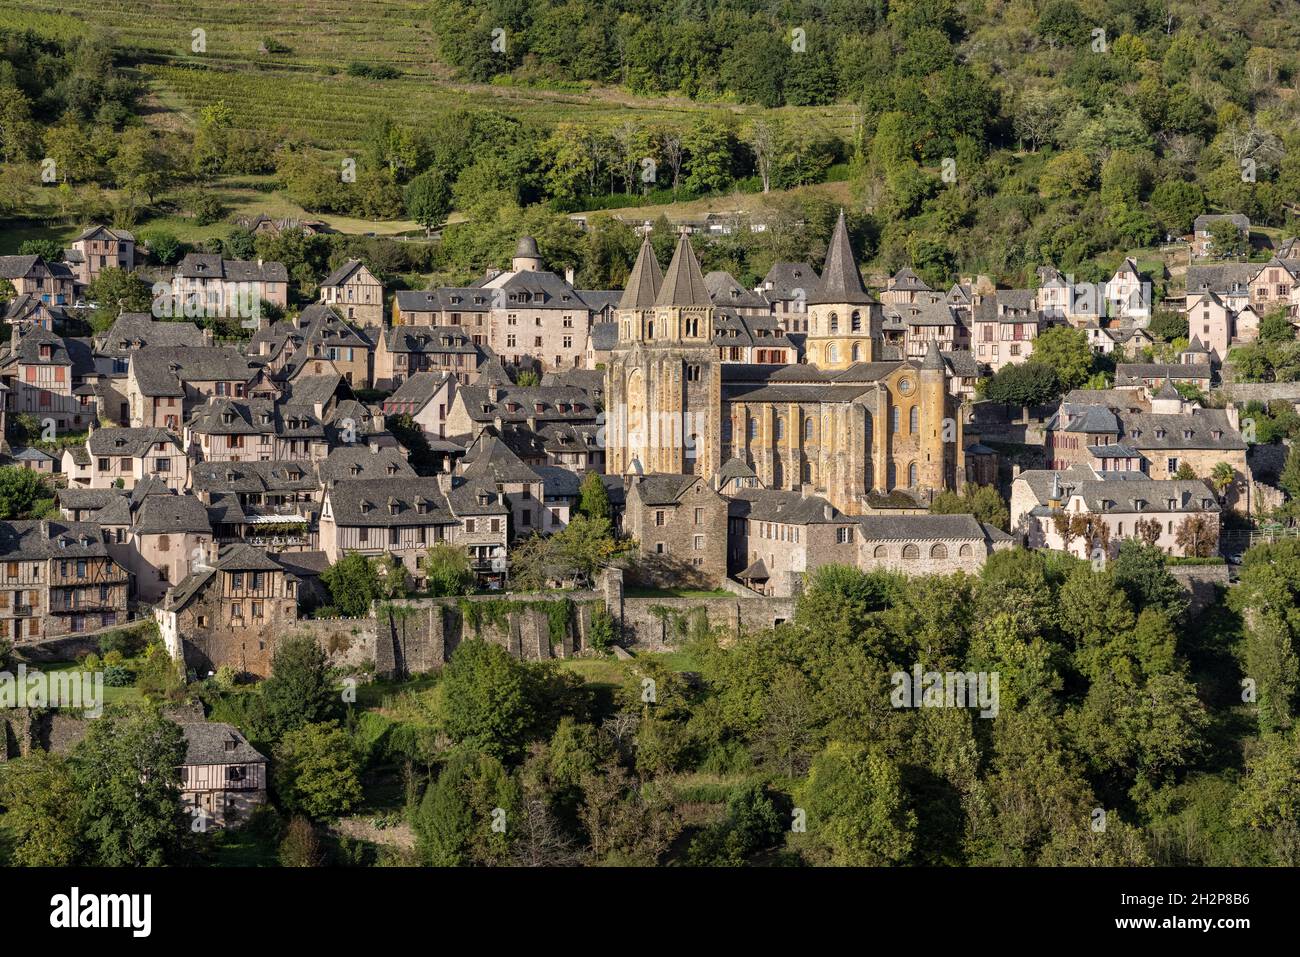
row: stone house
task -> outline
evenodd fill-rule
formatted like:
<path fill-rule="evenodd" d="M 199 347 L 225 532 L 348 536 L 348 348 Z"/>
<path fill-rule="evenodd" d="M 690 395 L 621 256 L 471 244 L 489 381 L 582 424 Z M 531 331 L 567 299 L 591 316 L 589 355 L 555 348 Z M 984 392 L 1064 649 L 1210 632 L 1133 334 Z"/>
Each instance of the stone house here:
<path fill-rule="evenodd" d="M 259 547 L 290 551 L 315 548 L 316 538 L 313 528 L 319 511 L 322 492 L 317 467 L 324 464 L 300 461 L 225 461 L 221 462 L 194 462 L 191 471 L 191 495 L 203 504 L 212 523 L 215 540 L 221 544 L 244 542 Z"/>
<path fill-rule="evenodd" d="M 1027 361 L 1032 354 L 1040 323 L 1033 292 L 1027 289 L 1005 289 L 981 298 L 972 311 L 972 349 L 977 360 L 995 373 L 1006 365 Z"/>
<path fill-rule="evenodd" d="M 232 461 L 321 461 L 328 453 L 330 444 L 324 426 L 311 407 L 260 399 L 233 400 L 224 398 L 213 398 L 195 409 L 184 429 L 185 447 L 193 458 L 211 462 Z"/>
<path fill-rule="evenodd" d="M 729 502 L 714 490 L 704 476 L 688 475 L 654 474 L 631 476 L 625 499 L 623 532 L 638 542 L 639 550 L 628 577 L 633 581 L 647 587 L 718 588 L 727 577 L 728 544 L 727 539 Z"/>
<path fill-rule="evenodd" d="M 75 276 L 70 267 L 62 263 L 48 263 L 40 255 L 10 255 L 0 257 L 0 279 L 7 279 L 13 286 L 17 295 L 33 295 L 47 305 L 62 306 L 74 305 L 77 300 L 78 288 Z"/>
<path fill-rule="evenodd" d="M 71 267 L 77 281 L 82 284 L 91 284 L 104 269 L 114 268 L 131 271 L 135 266 L 135 238 L 129 231 L 93 224 L 81 233 L 64 252 L 64 259 Z"/>
<path fill-rule="evenodd" d="M 1193 224 L 1192 240 L 1190 245 L 1193 258 L 1202 258 L 1214 255 L 1211 230 L 1215 223 L 1226 221 L 1233 225 L 1243 240 L 1249 242 L 1250 228 L 1250 220 L 1246 215 L 1238 213 L 1230 214 L 1203 214 L 1196 217 Z"/>
<path fill-rule="evenodd" d="M 0 635 L 20 646 L 124 623 L 127 619 L 128 573 L 109 553 L 104 531 L 98 524 L 44 520 L 0 522 Z"/>
<path fill-rule="evenodd" d="M 360 331 L 339 315 L 335 307 L 324 303 L 317 303 L 307 307 L 298 315 L 259 329 L 250 339 L 247 354 L 265 358 L 264 368 L 271 378 L 279 382 L 292 381 L 301 375 L 323 375 L 332 369 L 354 388 L 368 388 L 372 380 L 372 364 L 375 347 L 368 333 Z"/>
<path fill-rule="evenodd" d="M 384 286 L 360 260 L 353 259 L 344 263 L 322 281 L 319 290 L 320 302 L 331 306 L 350 322 L 357 322 L 364 326 L 382 326 L 384 317 Z"/>
<path fill-rule="evenodd" d="M 130 408 L 131 426 L 136 427 L 159 427 L 180 434 L 192 410 L 212 397 L 243 398 L 255 368 L 249 358 L 232 349 L 217 347 L 148 347 L 131 354 L 124 392 Z"/>
<path fill-rule="evenodd" d="M 174 491 L 181 492 L 188 486 L 189 461 L 180 442 L 175 435 L 163 429 L 152 427 L 136 428 L 91 428 L 84 445 L 88 458 L 88 488 L 117 488 L 131 489 L 148 478 L 155 478 Z"/>
<path fill-rule="evenodd" d="M 855 565 L 857 557 L 858 522 L 855 518 L 845 515 L 820 496 L 750 487 L 734 489 L 728 496 L 728 564 L 731 577 L 761 593 L 781 597 L 790 597 L 798 594 L 807 575 L 822 565 L 835 563 Z"/>
<path fill-rule="evenodd" d="M 23 413 L 33 416 L 45 427 L 52 422 L 57 432 L 81 431 L 98 418 L 93 389 L 85 387 L 88 381 L 95 378 L 95 362 L 89 340 L 61 337 L 40 327 L 33 327 L 21 335 L 17 327 L 11 327 L 10 352 L 0 360 L 0 375 L 9 387 L 8 415 Z"/>
<path fill-rule="evenodd" d="M 858 518 L 858 565 L 863 571 L 884 570 L 913 575 L 945 575 L 957 572 L 977 573 L 992 551 L 1010 548 L 1013 542 L 1009 535 L 966 514 L 943 514 L 939 515 L 865 515 Z"/>
<path fill-rule="evenodd" d="M 423 431 L 428 438 L 446 439 L 447 434 L 446 423 L 448 414 L 457 393 L 458 381 L 455 376 L 445 372 L 421 372 L 408 377 L 392 395 L 383 401 L 382 410 L 385 416 L 408 415 Z"/>
<path fill-rule="evenodd" d="M 457 467 L 457 474 L 466 481 L 494 489 L 501 494 L 510 511 L 512 537 L 522 537 L 535 532 L 543 531 L 543 513 L 544 491 L 542 477 L 524 462 L 496 435 L 484 432 L 472 443 Z"/>
<path fill-rule="evenodd" d="M 189 253 L 178 264 L 173 281 L 172 294 L 191 318 L 193 310 L 205 317 L 233 317 L 256 318 L 245 314 L 250 304 L 260 315 L 260 302 L 265 301 L 283 309 L 288 306 L 288 275 L 284 264 L 276 262 L 228 260 L 217 254 Z"/>
<path fill-rule="evenodd" d="M 267 759 L 252 747 L 244 736 L 230 724 L 203 721 L 180 723 L 186 741 L 186 756 L 180 770 L 181 801 L 193 817 L 202 819 L 205 826 L 232 827 L 244 822 L 253 810 L 267 802 Z"/>
<path fill-rule="evenodd" d="M 382 331 L 376 344 L 374 364 L 374 384 L 377 389 L 394 390 L 412 376 L 422 372 L 447 372 L 453 374 L 462 384 L 471 381 L 479 364 L 479 350 L 464 330 L 450 326 L 436 326 L 430 327 L 403 325 Z"/>
<path fill-rule="evenodd" d="M 239 543 L 223 546 L 214 563 L 197 566 L 169 592 L 153 612 L 170 653 L 200 676 L 227 664 L 238 672 L 267 676 L 276 642 L 291 632 L 293 622 L 298 620 L 298 579 L 264 551 Z"/>
<path fill-rule="evenodd" d="M 1177 544 L 1178 533 L 1189 517 L 1203 518 L 1216 553 L 1221 507 L 1213 491 L 1201 480 L 1153 480 L 1134 472 L 1089 473 L 1081 468 L 1064 473 L 1038 470 L 1022 473 L 1013 484 L 1013 526 L 1030 547 L 1066 551 L 1081 558 L 1091 558 L 1100 550 L 1109 558 L 1117 552 L 1120 542 L 1127 538 L 1140 539 L 1144 524 L 1158 533 L 1153 543 L 1168 555 L 1185 554 L 1185 549 Z M 1067 543 L 1056 523 L 1056 516 L 1088 515 L 1099 521 L 1092 538 L 1072 537 Z"/>

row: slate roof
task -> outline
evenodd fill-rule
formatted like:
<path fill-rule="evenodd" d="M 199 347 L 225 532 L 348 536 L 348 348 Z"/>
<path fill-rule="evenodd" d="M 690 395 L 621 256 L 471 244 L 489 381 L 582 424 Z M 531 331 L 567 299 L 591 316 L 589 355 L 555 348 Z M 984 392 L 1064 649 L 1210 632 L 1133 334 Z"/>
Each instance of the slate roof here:
<path fill-rule="evenodd" d="M 180 725 L 185 736 L 186 750 L 185 765 L 192 766 L 235 764 L 265 764 L 268 760 L 252 747 L 239 731 L 231 725 L 217 722 L 187 722 Z"/>
<path fill-rule="evenodd" d="M 188 494 L 148 495 L 141 503 L 137 511 L 134 531 L 138 534 L 161 534 L 199 532 L 210 533 L 211 527 L 206 508 L 197 497 Z"/>
<path fill-rule="evenodd" d="M 456 312 L 489 312 L 492 307 L 492 296 L 478 287 L 442 287 L 437 289 L 415 290 L 398 290 L 395 295 L 399 311 L 406 313 L 451 311 Z"/>
<path fill-rule="evenodd" d="M 681 233 L 673 257 L 654 302 L 654 306 L 709 306 L 713 304 L 697 257 L 686 232 Z"/>
<path fill-rule="evenodd" d="M 654 307 L 663 283 L 663 276 L 647 231 L 644 237 L 618 306 L 619 309 L 648 309 Z"/>
<path fill-rule="evenodd" d="M 694 475 L 657 473 L 642 476 L 634 480 L 633 485 L 645 506 L 674 505 L 680 498 L 694 483 L 699 477 Z"/>
<path fill-rule="evenodd" d="M 244 543 L 232 543 L 222 547 L 214 567 L 221 570 L 232 571 L 279 571 L 283 568 L 269 555 L 263 550 Z"/>
<path fill-rule="evenodd" d="M 1211 366 L 1207 363 L 1118 363 L 1116 367 L 1116 383 L 1120 385 L 1150 378 L 1182 379 L 1193 378 L 1209 380 L 1211 376 Z"/>
<path fill-rule="evenodd" d="M 857 517 L 864 539 L 871 541 L 888 540 L 923 541 L 943 539 L 952 540 L 985 540 L 986 534 L 982 524 L 969 514 L 942 514 L 938 515 L 865 515 Z"/>
<path fill-rule="evenodd" d="M 318 464 L 320 482 L 324 484 L 349 480 L 416 477 L 415 471 L 410 465 L 404 450 L 392 447 L 375 449 L 363 445 L 345 446 L 333 448 L 326 458 Z"/>
<path fill-rule="evenodd" d="M 596 322 L 591 325 L 589 331 L 593 351 L 611 351 L 616 347 L 618 339 L 618 324 L 614 322 Z"/>
<path fill-rule="evenodd" d="M 109 555 L 99 523 L 44 520 L 19 520 L 0 523 L 0 558 L 12 560 L 40 560 L 52 558 L 79 558 L 102 557 Z"/>
<path fill-rule="evenodd" d="M 342 264 L 321 281 L 320 287 L 341 285 L 364 267 L 364 263 L 357 259 L 351 259 Z"/>
<path fill-rule="evenodd" d="M 372 527 L 428 526 L 458 524 L 436 478 L 385 478 L 381 479 L 348 479 L 337 482 L 327 493 L 336 525 L 341 526 Z"/>
<path fill-rule="evenodd" d="M 38 263 L 44 261 L 39 255 L 7 255 L 0 257 L 0 278 L 14 280 L 26 277 Z"/>
<path fill-rule="evenodd" d="M 736 308 L 755 308 L 766 309 L 768 304 L 762 297 L 743 287 L 727 271 L 711 271 L 705 275 L 704 280 L 715 305 Z"/>
<path fill-rule="evenodd" d="M 573 471 L 559 466 L 545 465 L 535 467 L 534 471 L 541 477 L 544 487 L 544 495 L 547 499 L 554 498 L 576 498 L 579 493 L 582 477 Z"/>
<path fill-rule="evenodd" d="M 172 434 L 160 428 L 148 427 L 127 428 L 121 427 L 97 428 L 88 435 L 86 446 L 92 456 L 126 456 L 137 458 L 147 454 L 156 443 L 165 443 L 178 449 L 180 445 Z"/>
<path fill-rule="evenodd" d="M 145 396 L 184 396 L 183 383 L 210 381 L 247 381 L 256 369 L 255 364 L 233 349 L 215 346 L 200 347 L 150 347 L 131 353 L 131 365 L 140 388 Z"/>
<path fill-rule="evenodd" d="M 176 276 L 180 278 L 219 279 L 231 282 L 288 282 L 288 275 L 285 266 L 278 262 L 262 262 L 224 259 L 220 254 L 188 253 L 177 266 Z"/>
<path fill-rule="evenodd" d="M 457 396 L 472 421 L 489 424 L 499 417 L 506 422 L 524 423 L 531 418 L 539 422 L 554 421 L 594 421 L 597 415 L 592 397 L 583 389 L 573 386 L 499 386 L 496 402 L 492 400 L 492 387 L 476 386 L 462 386 Z"/>
<path fill-rule="evenodd" d="M 467 452 L 461 463 L 462 469 L 461 474 L 470 479 L 499 483 L 536 483 L 541 481 L 539 474 L 526 464 L 497 436 L 484 431 Z"/>
<path fill-rule="evenodd" d="M 196 462 L 191 465 L 191 490 L 195 492 L 255 494 L 312 491 L 320 487 L 316 467 L 312 463 L 299 461 L 240 461 L 236 462 Z"/>
<path fill-rule="evenodd" d="M 844 303 L 849 304 L 871 304 L 876 302 L 864 285 L 850 245 L 844 213 L 841 209 L 829 243 L 820 281 L 807 300 L 810 304 Z"/>
<path fill-rule="evenodd" d="M 1166 450 L 1203 449 L 1228 451 L 1245 450 L 1247 446 L 1240 433 L 1230 424 L 1226 410 L 1201 409 L 1194 412 L 1175 414 L 1137 413 L 1121 413 L 1118 417 L 1122 430 L 1122 442 L 1140 450 Z"/>
<path fill-rule="evenodd" d="M 388 351 L 396 353 L 435 354 L 473 354 L 477 352 L 470 335 L 459 326 L 421 326 L 401 325 L 387 330 L 383 333 Z"/>
<path fill-rule="evenodd" d="M 101 355 L 126 356 L 132 352 L 148 346 L 163 347 L 201 347 L 205 345 L 204 332 L 195 323 L 182 321 L 156 321 L 149 313 L 122 313 L 105 334 L 98 337 L 101 346 L 98 351 Z"/>
<path fill-rule="evenodd" d="M 909 267 L 902 267 L 891 279 L 889 285 L 890 290 L 913 291 L 917 292 L 926 291 L 934 291 Z"/>
<path fill-rule="evenodd" d="M 1197 512 L 1202 511 L 1219 512 L 1220 507 L 1214 494 L 1202 480 L 1158 480 L 1141 478 L 1121 481 L 1100 480 L 1083 482 L 1070 494 L 1082 496 L 1089 511 L 1098 513 L 1156 511 L 1170 510 L 1169 501 L 1174 501 L 1173 511 Z"/>
<path fill-rule="evenodd" d="M 386 407 L 389 403 L 398 404 L 412 403 L 417 410 L 421 410 L 443 386 L 450 374 L 445 372 L 418 372 L 407 378 L 391 396 L 384 400 Z"/>
<path fill-rule="evenodd" d="M 763 296 L 770 301 L 806 300 L 808 296 L 814 292 L 821 280 L 815 269 L 809 263 L 777 262 L 772 265 L 762 282 Z"/>
<path fill-rule="evenodd" d="M 804 496 L 800 492 L 758 488 L 740 488 L 726 493 L 729 516 L 747 518 L 757 521 L 776 522 L 801 525 L 835 523 L 841 524 L 850 520 L 824 498 L 814 495 Z M 830 507 L 830 516 L 825 512 Z"/>

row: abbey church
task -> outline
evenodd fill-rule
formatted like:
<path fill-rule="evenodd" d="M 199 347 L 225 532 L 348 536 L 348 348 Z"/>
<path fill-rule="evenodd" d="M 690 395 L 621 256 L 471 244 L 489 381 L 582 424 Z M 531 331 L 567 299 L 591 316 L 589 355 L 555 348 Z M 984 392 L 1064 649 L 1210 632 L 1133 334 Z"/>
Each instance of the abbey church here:
<path fill-rule="evenodd" d="M 842 211 L 833 233 L 819 285 L 807 296 L 808 324 L 804 364 L 760 365 L 723 362 L 715 338 L 716 310 L 698 260 L 684 231 L 666 273 L 661 273 L 647 235 L 616 311 L 618 338 L 607 365 L 606 400 L 607 471 L 614 474 L 691 473 L 711 477 L 732 457 L 747 463 L 767 488 L 803 491 L 822 496 L 847 514 L 871 513 L 876 496 L 900 491 L 924 505 L 936 491 L 955 488 L 964 470 L 960 402 L 950 391 L 949 372 L 935 342 L 919 360 L 885 359 L 881 306 L 861 282 Z"/>

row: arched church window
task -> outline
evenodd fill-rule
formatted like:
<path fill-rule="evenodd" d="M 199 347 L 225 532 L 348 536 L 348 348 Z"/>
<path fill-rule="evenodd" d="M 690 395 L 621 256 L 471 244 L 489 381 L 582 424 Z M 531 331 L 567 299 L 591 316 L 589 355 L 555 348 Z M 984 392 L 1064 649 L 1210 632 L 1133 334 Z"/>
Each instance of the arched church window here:
<path fill-rule="evenodd" d="M 900 431 L 901 423 L 901 409 L 897 406 L 893 406 L 891 409 L 891 429 L 895 434 Z"/>
<path fill-rule="evenodd" d="M 911 407 L 909 415 L 909 431 L 914 434 L 919 431 L 919 408 L 915 405 Z"/>
<path fill-rule="evenodd" d="M 805 418 L 804 423 L 804 439 L 811 442 L 815 437 L 815 423 L 813 418 L 810 416 Z"/>
<path fill-rule="evenodd" d="M 828 330 L 830 333 L 834 333 L 838 332 L 838 317 L 836 313 L 833 312 L 828 315 Z"/>
<path fill-rule="evenodd" d="M 861 313 L 858 311 L 854 311 L 851 315 L 851 330 L 854 332 L 861 332 Z"/>
<path fill-rule="evenodd" d="M 911 463 L 908 468 L 908 483 L 909 487 L 916 487 L 918 478 L 918 471 L 916 463 Z"/>
<path fill-rule="evenodd" d="M 942 543 L 935 543 L 930 550 L 930 557 L 933 559 L 946 559 L 948 556 L 948 551 L 946 545 Z"/>
<path fill-rule="evenodd" d="M 784 416 L 780 415 L 777 415 L 774 420 L 774 437 L 776 441 L 781 441 L 784 437 Z"/>
<path fill-rule="evenodd" d="M 827 346 L 827 363 L 834 363 L 838 362 L 838 349 L 837 344 L 832 343 Z"/>
<path fill-rule="evenodd" d="M 751 416 L 748 420 L 747 434 L 749 439 L 753 441 L 757 436 L 758 423 L 756 418 Z"/>
<path fill-rule="evenodd" d="M 918 545 L 908 543 L 910 544 L 905 545 L 902 552 L 902 558 L 910 560 L 918 559 L 920 556 Z"/>

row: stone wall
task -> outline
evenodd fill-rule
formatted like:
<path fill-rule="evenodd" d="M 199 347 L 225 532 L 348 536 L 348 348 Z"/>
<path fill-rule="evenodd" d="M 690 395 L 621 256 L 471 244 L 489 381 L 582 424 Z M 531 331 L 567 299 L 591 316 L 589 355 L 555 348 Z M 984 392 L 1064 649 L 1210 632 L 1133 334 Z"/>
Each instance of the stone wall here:
<path fill-rule="evenodd" d="M 377 638 L 379 630 L 376 617 L 362 618 L 301 619 L 286 628 L 285 637 L 304 634 L 313 637 L 328 657 L 330 666 L 347 669 L 360 669 L 376 661 Z"/>
<path fill-rule="evenodd" d="M 1218 565 L 1168 565 L 1168 570 L 1189 592 L 1189 610 L 1192 615 L 1198 614 L 1206 607 L 1215 601 L 1219 587 L 1228 587 L 1230 580 L 1230 568 L 1226 563 Z"/>
<path fill-rule="evenodd" d="M 1283 383 L 1225 383 L 1221 390 L 1232 402 L 1243 403 L 1251 401 L 1267 402 L 1274 400 L 1287 400 L 1300 402 L 1300 382 L 1287 382 Z"/>
<path fill-rule="evenodd" d="M 87 733 L 89 721 L 85 718 L 44 709 L 13 708 L 0 711 L 0 734 L 4 735 L 0 746 L 0 762 L 29 754 L 34 748 L 61 754 L 67 754 Z"/>
<path fill-rule="evenodd" d="M 699 615 L 709 627 L 724 627 L 732 633 L 768 628 L 779 622 L 788 620 L 794 616 L 795 599 L 754 595 L 750 597 L 623 597 L 622 644 L 641 650 L 655 651 L 676 648 L 689 634 Z"/>

